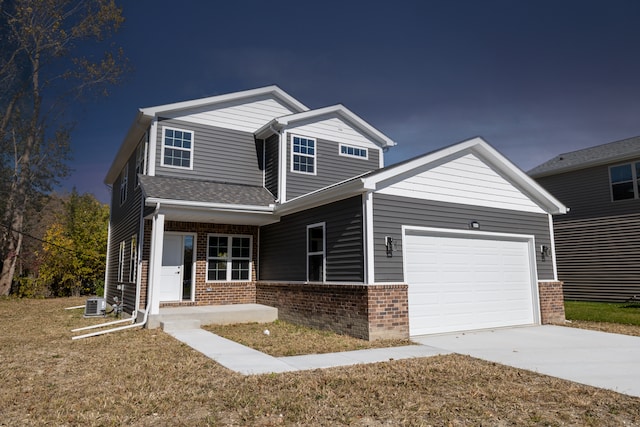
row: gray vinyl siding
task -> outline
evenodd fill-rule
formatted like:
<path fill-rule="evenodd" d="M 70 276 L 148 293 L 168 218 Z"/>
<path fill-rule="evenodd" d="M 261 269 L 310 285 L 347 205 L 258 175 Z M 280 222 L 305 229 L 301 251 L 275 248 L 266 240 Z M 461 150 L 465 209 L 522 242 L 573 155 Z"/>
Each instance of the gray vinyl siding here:
<path fill-rule="evenodd" d="M 479 221 L 482 231 L 490 232 L 535 235 L 535 246 L 550 245 L 551 240 L 547 215 L 441 202 L 406 198 L 380 194 L 373 194 L 375 282 L 404 282 L 402 243 L 391 257 L 387 257 L 384 241 L 385 236 L 390 236 L 395 240 L 400 241 L 402 237 L 402 225 L 468 230 L 468 225 L 471 220 Z M 552 261 L 548 258 L 543 262 L 540 253 L 536 250 L 537 271 L 539 280 L 550 280 L 554 279 Z"/>
<path fill-rule="evenodd" d="M 556 222 L 569 221 L 581 219 L 623 215 L 636 213 L 640 211 L 640 199 L 635 199 L 612 201 L 609 174 L 609 165 L 602 165 L 594 167 L 538 178 L 536 181 L 570 209 L 569 213 L 554 218 Z M 633 161 L 640 161 L 639 158 Z"/>
<path fill-rule="evenodd" d="M 174 119 L 159 119 L 156 149 L 156 175 L 205 180 L 259 186 L 263 186 L 263 177 L 261 161 L 262 151 L 252 133 L 203 125 Z M 193 169 L 166 167 L 161 164 L 163 145 L 163 126 L 186 130 L 194 132 L 193 151 Z"/>
<path fill-rule="evenodd" d="M 351 198 L 283 217 L 279 223 L 262 227 L 260 231 L 260 280 L 289 281 L 306 281 L 307 246 L 307 226 L 325 221 L 326 245 L 326 282 L 337 282 L 364 283 L 364 273 L 362 199 L 359 195 Z"/>
<path fill-rule="evenodd" d="M 272 135 L 264 141 L 265 151 L 264 159 L 265 161 L 264 169 L 265 177 L 265 188 L 271 192 L 277 200 L 279 196 L 278 191 L 278 180 L 279 176 L 278 172 L 279 162 L 279 135 Z"/>
<path fill-rule="evenodd" d="M 640 246 L 637 238 L 640 234 L 640 214 L 636 214 L 595 219 L 557 222 L 554 226 L 559 280 L 564 282 L 563 290 L 565 299 L 570 300 L 597 301 L 625 301 L 634 296 L 640 296 Z"/>
<path fill-rule="evenodd" d="M 368 159 L 363 159 L 339 155 L 339 143 L 315 137 L 311 135 L 298 135 L 316 139 L 316 174 L 314 175 L 291 171 L 291 134 L 287 134 L 287 163 L 286 167 L 287 179 L 286 199 L 290 200 L 294 198 L 345 180 L 353 177 L 379 168 L 379 151 L 375 149 L 368 149 Z"/>
<path fill-rule="evenodd" d="M 109 262 L 106 280 L 108 302 L 112 304 L 114 295 L 121 299 L 121 291 L 116 289 L 118 278 L 119 254 L 120 243 L 125 241 L 124 281 L 128 282 L 131 238 L 135 234 L 138 242 L 138 252 L 141 238 L 140 228 L 140 214 L 142 194 L 140 187 L 136 185 L 135 172 L 136 155 L 135 151 L 126 165 L 129 169 L 128 180 L 127 199 L 121 206 L 120 201 L 120 186 L 121 174 L 117 179 L 113 186 L 112 192 L 110 226 Z M 124 311 L 131 314 L 135 309 L 136 287 L 135 283 L 127 283 L 124 290 Z"/>

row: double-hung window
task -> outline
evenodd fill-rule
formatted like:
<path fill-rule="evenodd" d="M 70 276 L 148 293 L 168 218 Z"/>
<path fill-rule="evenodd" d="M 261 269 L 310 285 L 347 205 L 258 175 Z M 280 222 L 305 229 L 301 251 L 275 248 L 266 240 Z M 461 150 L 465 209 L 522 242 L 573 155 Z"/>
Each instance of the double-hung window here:
<path fill-rule="evenodd" d="M 614 201 L 630 199 L 638 199 L 640 195 L 640 162 L 639 162 L 620 165 L 609 167 L 612 199 Z"/>
<path fill-rule="evenodd" d="M 124 276 L 125 256 L 126 246 L 125 241 L 121 241 L 123 242 L 120 242 L 119 251 L 118 272 L 118 276 L 117 281 L 119 282 L 123 282 L 124 280 Z"/>
<path fill-rule="evenodd" d="M 301 173 L 314 174 L 316 173 L 316 140 L 314 139 L 294 135 L 292 138 L 292 148 L 291 165 L 292 171 Z"/>
<path fill-rule="evenodd" d="M 192 131 L 163 127 L 162 165 L 172 167 L 188 169 L 193 169 L 193 150 L 194 134 Z"/>
<path fill-rule="evenodd" d="M 130 248 L 129 271 L 129 283 L 135 283 L 137 279 L 136 275 L 137 271 L 136 266 L 137 268 L 137 237 L 135 234 L 131 237 Z"/>
<path fill-rule="evenodd" d="M 128 173 L 129 163 L 127 163 L 124 168 L 121 174 L 120 185 L 120 205 L 124 204 L 127 198 L 128 182 Z"/>
<path fill-rule="evenodd" d="M 307 226 L 307 281 L 312 282 L 325 282 L 325 223 L 320 223 Z"/>
<path fill-rule="evenodd" d="M 252 240 L 251 236 L 233 235 L 208 235 L 207 260 L 207 281 L 245 281 L 251 279 L 251 264 Z"/>
<path fill-rule="evenodd" d="M 137 187 L 139 184 L 139 176 L 146 174 L 146 150 L 147 144 L 144 138 L 140 143 L 137 148 L 136 155 L 136 169 L 135 173 L 136 173 L 135 181 Z"/>

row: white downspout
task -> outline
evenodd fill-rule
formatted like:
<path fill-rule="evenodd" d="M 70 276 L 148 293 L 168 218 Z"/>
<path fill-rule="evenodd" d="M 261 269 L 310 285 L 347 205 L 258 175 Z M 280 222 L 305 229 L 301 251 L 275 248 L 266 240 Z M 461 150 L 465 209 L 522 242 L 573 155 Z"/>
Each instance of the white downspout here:
<path fill-rule="evenodd" d="M 118 331 L 129 329 L 136 327 L 141 327 L 145 326 L 147 322 L 150 309 L 151 302 L 153 301 L 153 287 L 148 285 L 148 300 L 144 315 L 142 322 L 123 326 L 105 330 L 98 331 L 78 336 L 72 337 L 72 340 L 76 340 L 105 334 Z M 156 203 L 156 208 L 153 214 L 154 220 L 160 208 L 160 204 Z M 103 326 L 116 323 L 121 321 L 106 323 L 99 326 Z M 132 316 L 132 321 L 136 320 L 136 316 Z M 82 328 L 77 330 L 83 330 L 87 328 Z M 127 321 L 130 319 L 126 319 Z M 153 245 L 152 248 L 153 251 Z"/>

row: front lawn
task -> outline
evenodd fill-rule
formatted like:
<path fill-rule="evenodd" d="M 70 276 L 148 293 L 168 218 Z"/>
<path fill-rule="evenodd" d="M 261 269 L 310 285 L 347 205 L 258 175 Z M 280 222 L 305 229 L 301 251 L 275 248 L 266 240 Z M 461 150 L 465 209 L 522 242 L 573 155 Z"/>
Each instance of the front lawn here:
<path fill-rule="evenodd" d="M 640 304 L 636 303 L 610 303 L 594 302 L 572 301 L 565 301 L 565 314 L 568 321 L 567 325 L 583 328 L 630 335 L 640 336 Z"/>

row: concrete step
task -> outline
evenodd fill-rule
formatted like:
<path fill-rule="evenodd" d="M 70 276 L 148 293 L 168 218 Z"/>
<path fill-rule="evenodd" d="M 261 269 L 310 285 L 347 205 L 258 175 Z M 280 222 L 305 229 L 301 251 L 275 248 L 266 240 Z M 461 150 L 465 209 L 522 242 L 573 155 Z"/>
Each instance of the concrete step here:
<path fill-rule="evenodd" d="M 201 324 L 200 320 L 196 319 L 177 319 L 173 320 L 160 321 L 160 325 L 163 330 L 168 333 L 176 331 L 196 329 L 200 328 Z"/>

